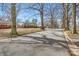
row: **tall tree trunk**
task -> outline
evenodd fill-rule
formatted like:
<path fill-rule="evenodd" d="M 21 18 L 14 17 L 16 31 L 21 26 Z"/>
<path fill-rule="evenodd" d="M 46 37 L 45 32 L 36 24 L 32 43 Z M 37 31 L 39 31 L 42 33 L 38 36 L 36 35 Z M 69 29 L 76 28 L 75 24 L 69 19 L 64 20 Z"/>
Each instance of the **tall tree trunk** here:
<path fill-rule="evenodd" d="M 62 24 L 62 28 L 65 28 L 65 19 L 63 18 L 65 18 L 63 13 Z"/>
<path fill-rule="evenodd" d="M 62 24 L 62 28 L 66 29 L 65 28 L 65 10 L 64 6 L 65 7 L 63 2 L 62 7 L 63 7 L 62 10 L 63 8 L 63 13 Z"/>
<path fill-rule="evenodd" d="M 11 14 L 12 26 L 11 34 L 13 35 L 17 35 L 16 26 L 16 3 L 11 3 Z"/>
<path fill-rule="evenodd" d="M 69 26 L 68 15 L 68 4 L 64 4 L 63 2 L 62 6 L 63 4 L 63 21 L 62 28 L 66 29 L 64 30 L 69 30 Z"/>
<path fill-rule="evenodd" d="M 68 15 L 68 3 L 67 2 L 66 7 L 65 18 L 66 16 L 65 21 L 65 30 L 69 30 L 69 26 Z"/>
<path fill-rule="evenodd" d="M 54 17 L 53 14 L 54 16 L 54 10 L 52 11 L 51 5 L 50 7 L 50 11 L 51 23 L 51 28 L 54 28 L 54 19 L 53 21 Z"/>
<path fill-rule="evenodd" d="M 45 30 L 44 29 L 44 20 L 43 13 L 44 15 L 43 8 L 44 6 L 41 2 L 40 7 L 40 12 L 41 24 L 41 29 Z"/>
<path fill-rule="evenodd" d="M 77 33 L 76 28 L 76 3 L 72 3 L 72 20 L 73 28 L 72 32 L 73 34 Z"/>
<path fill-rule="evenodd" d="M 54 22 L 52 18 L 51 19 L 51 28 L 54 28 Z"/>

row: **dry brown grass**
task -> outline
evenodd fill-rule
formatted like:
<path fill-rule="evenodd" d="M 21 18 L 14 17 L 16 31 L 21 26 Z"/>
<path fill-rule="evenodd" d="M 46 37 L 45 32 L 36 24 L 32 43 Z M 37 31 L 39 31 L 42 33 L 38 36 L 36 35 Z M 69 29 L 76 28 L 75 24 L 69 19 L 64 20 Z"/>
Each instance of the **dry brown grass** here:
<path fill-rule="evenodd" d="M 17 28 L 17 31 L 18 35 L 22 35 L 32 33 L 42 31 L 40 28 Z M 11 32 L 11 29 L 1 29 L 0 32 L 0 37 L 11 37 L 11 33 L 10 35 Z"/>
<path fill-rule="evenodd" d="M 66 31 L 66 32 L 71 39 L 79 39 L 79 31 L 77 31 L 77 34 L 72 34 L 72 32 L 70 31 Z"/>
<path fill-rule="evenodd" d="M 18 29 L 17 30 L 18 34 L 21 35 L 32 33 L 42 31 L 40 28 L 20 28 Z"/>

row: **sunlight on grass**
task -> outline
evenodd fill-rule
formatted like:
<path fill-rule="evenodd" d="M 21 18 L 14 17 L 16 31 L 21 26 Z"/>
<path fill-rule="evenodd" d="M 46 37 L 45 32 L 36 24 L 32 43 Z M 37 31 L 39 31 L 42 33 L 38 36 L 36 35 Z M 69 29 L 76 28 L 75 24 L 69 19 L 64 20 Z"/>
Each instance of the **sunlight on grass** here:
<path fill-rule="evenodd" d="M 17 31 L 19 35 L 22 35 L 32 33 L 42 31 L 40 28 L 18 28 Z"/>
<path fill-rule="evenodd" d="M 79 30 L 77 30 L 77 34 L 71 34 L 73 33 L 69 30 L 70 31 L 65 31 L 68 35 L 70 38 L 75 39 L 79 39 Z"/>
<path fill-rule="evenodd" d="M 17 31 L 18 35 L 22 35 L 32 33 L 42 31 L 40 28 L 17 28 Z M 11 36 L 10 32 L 11 34 L 11 29 L 1 29 L 0 32 L 0 37 L 10 37 Z"/>

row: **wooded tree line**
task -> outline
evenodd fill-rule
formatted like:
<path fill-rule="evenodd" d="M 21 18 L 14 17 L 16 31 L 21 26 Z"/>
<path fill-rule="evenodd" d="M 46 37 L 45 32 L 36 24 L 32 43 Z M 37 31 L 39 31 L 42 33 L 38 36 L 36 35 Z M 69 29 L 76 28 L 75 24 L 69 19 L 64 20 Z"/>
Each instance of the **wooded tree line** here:
<path fill-rule="evenodd" d="M 51 28 L 54 28 L 58 26 L 57 22 L 57 18 L 56 20 L 57 16 L 62 15 L 60 16 L 62 20 L 62 28 L 66 29 L 64 30 L 69 30 L 70 28 L 69 29 L 70 24 L 68 23 L 70 23 L 70 19 L 72 19 L 72 33 L 77 33 L 76 26 L 76 9 L 78 8 L 78 4 L 74 3 L 70 4 L 66 3 L 59 4 L 62 6 L 60 7 L 55 7 L 57 6 L 53 7 L 51 7 L 55 4 L 47 4 L 50 6 L 46 7 L 48 6 L 44 3 L 36 3 L 38 4 L 34 3 L 36 4 L 31 4 L 26 8 L 23 9 L 27 9 L 31 10 L 29 9 L 37 11 L 40 16 L 41 24 L 41 29 L 44 30 L 45 28 L 45 22 L 46 24 L 45 19 L 49 19 L 49 23 Z M 16 24 L 17 26 L 16 21 L 17 14 L 20 10 L 21 9 L 17 10 L 16 3 L 11 3 L 11 8 L 9 8 L 9 12 L 10 10 L 11 12 L 12 13 L 8 12 L 10 16 L 9 18 L 11 19 L 11 30 L 12 28 L 11 33 L 12 35 L 16 35 L 17 33 L 17 31 Z M 59 14 L 60 11 L 62 13 L 60 14 Z M 3 10 L 2 9 L 2 11 L 3 11 Z M 35 23 L 34 22 L 34 24 L 35 24 Z M 59 11 L 59 12 L 58 12 L 58 11 Z"/>
<path fill-rule="evenodd" d="M 69 30 L 69 21 L 70 21 L 69 17 L 71 17 L 72 21 L 72 33 L 77 33 L 76 24 L 76 16 L 77 18 L 76 13 L 76 7 L 79 6 L 75 3 L 72 3 L 70 7 L 68 6 L 71 4 L 66 3 L 65 5 L 63 2 L 62 6 L 63 4 L 63 24 L 62 24 L 64 29 L 67 30 Z M 71 11 L 71 15 L 70 16 L 68 15 L 69 11 Z M 71 7 L 72 10 L 70 10 Z"/>

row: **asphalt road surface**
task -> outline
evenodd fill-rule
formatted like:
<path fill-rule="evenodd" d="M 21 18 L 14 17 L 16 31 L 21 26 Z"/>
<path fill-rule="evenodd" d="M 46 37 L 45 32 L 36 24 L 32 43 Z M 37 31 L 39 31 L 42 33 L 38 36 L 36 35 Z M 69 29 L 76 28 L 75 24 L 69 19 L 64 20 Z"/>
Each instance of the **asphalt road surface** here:
<path fill-rule="evenodd" d="M 52 29 L 54 30 L 50 29 L 46 29 L 45 31 L 34 33 L 30 34 L 26 35 L 28 34 L 14 38 L 2 39 L 2 41 L 0 41 L 0 55 L 5 56 L 69 56 L 70 55 L 66 40 L 65 39 L 63 32 L 63 30 L 61 29 Z"/>

